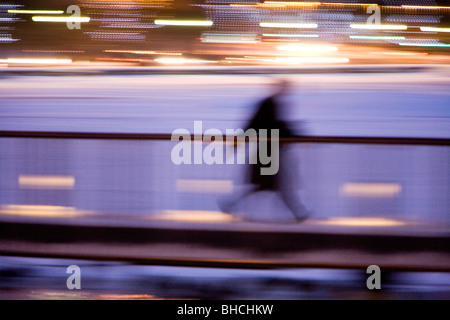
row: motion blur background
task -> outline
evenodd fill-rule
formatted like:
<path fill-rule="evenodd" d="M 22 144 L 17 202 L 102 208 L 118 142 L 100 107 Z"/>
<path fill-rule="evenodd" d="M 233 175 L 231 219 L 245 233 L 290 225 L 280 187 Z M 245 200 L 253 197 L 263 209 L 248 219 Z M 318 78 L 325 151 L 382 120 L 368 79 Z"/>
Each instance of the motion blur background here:
<path fill-rule="evenodd" d="M 258 299 L 375 298 L 450 299 L 449 253 L 450 201 L 450 104 L 449 93 L 450 7 L 446 1 L 417 0 L 413 1 L 221 1 L 147 0 L 135 1 L 1 1 L 0 6 L 0 251 L 0 297 L 4 299 L 58 299 L 253 298 Z M 314 215 L 297 225 L 275 194 L 267 192 L 249 197 L 238 207 L 239 215 L 221 212 L 218 202 L 243 188 L 247 167 L 236 165 L 173 165 L 171 133 L 181 127 L 193 131 L 194 121 L 203 121 L 203 129 L 242 129 L 253 114 L 258 101 L 272 93 L 271 84 L 278 78 L 289 79 L 292 85 L 284 117 L 300 136 L 289 143 L 299 169 L 291 171 L 303 185 L 298 195 Z M 381 294 L 367 291 L 365 268 L 373 263 L 385 270 Z M 82 269 L 82 291 L 68 291 L 66 268 L 74 263 Z M 66 10 L 72 5 L 80 7 L 80 16 Z"/>
<path fill-rule="evenodd" d="M 335 63 L 438 63 L 447 62 L 449 10 L 445 1 L 374 1 L 367 3 L 352 1 L 307 2 L 303 1 L 176 1 L 169 0 L 112 1 L 3 1 L 0 10 L 2 58 L 66 58 L 75 61 L 101 61 L 120 62 L 136 65 L 153 65 L 183 63 L 229 65 L 287 65 Z M 63 19 L 72 16 L 66 9 L 73 4 L 81 9 L 80 21 L 81 29 L 69 29 Z"/>

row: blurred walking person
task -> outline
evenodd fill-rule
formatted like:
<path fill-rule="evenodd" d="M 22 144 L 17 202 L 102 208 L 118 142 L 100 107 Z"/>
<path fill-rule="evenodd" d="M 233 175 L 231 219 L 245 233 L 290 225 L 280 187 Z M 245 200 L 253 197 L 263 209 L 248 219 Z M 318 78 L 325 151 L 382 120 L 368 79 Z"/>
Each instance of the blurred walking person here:
<path fill-rule="evenodd" d="M 292 158 L 292 154 L 289 150 L 289 145 L 282 141 L 279 145 L 279 152 L 273 152 L 271 143 L 267 143 L 267 154 L 273 157 L 278 154 L 278 159 L 279 169 L 277 173 L 273 175 L 262 175 L 262 169 L 270 167 L 273 164 L 264 164 L 261 158 L 260 153 L 261 144 L 257 143 L 256 158 L 256 163 L 251 165 L 250 170 L 250 181 L 252 188 L 248 191 L 233 197 L 231 200 L 223 201 L 219 204 L 223 212 L 232 212 L 234 207 L 247 197 L 257 192 L 269 191 L 277 193 L 283 201 L 294 217 L 297 222 L 302 222 L 310 216 L 310 212 L 305 207 L 301 201 L 298 192 L 300 185 L 298 180 L 299 174 L 298 170 L 299 166 L 298 161 Z M 290 83 L 285 80 L 281 80 L 276 84 L 275 93 L 266 98 L 260 103 L 257 111 L 247 126 L 247 129 L 253 129 L 258 133 L 262 130 L 267 130 L 267 137 L 269 140 L 280 138 L 281 140 L 290 138 L 294 136 L 286 121 L 282 120 L 283 106 L 283 99 L 290 90 Z M 278 130 L 278 137 L 271 137 L 272 130 Z"/>

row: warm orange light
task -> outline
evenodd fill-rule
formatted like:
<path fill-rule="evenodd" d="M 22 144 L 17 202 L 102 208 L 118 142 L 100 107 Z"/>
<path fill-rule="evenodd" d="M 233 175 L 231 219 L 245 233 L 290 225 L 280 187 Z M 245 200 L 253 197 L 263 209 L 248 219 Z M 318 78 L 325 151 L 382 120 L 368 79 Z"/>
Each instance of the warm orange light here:
<path fill-rule="evenodd" d="M 450 7 L 438 6 L 424 6 L 406 5 L 402 5 L 403 8 L 408 9 L 432 9 L 430 10 L 437 9 L 445 9 L 450 10 Z"/>
<path fill-rule="evenodd" d="M 182 56 L 182 53 L 172 52 L 162 52 L 152 51 L 134 50 L 103 50 L 103 52 L 110 53 L 128 53 L 142 55 L 157 55 L 176 56 Z"/>
<path fill-rule="evenodd" d="M 405 56 L 424 56 L 428 55 L 428 53 L 412 52 L 372 52 L 372 54 L 392 55 Z"/>
<path fill-rule="evenodd" d="M 69 218 L 83 216 L 89 213 L 88 212 L 80 211 L 74 208 L 69 207 L 38 205 L 5 205 L 0 207 L 0 215 L 12 215 L 29 217 L 52 218 Z"/>
<path fill-rule="evenodd" d="M 156 220 L 160 220 L 176 222 L 202 223 L 228 223 L 240 220 L 233 215 L 217 211 L 201 211 L 179 210 L 164 210 L 161 215 L 154 216 L 148 219 Z"/>
<path fill-rule="evenodd" d="M 314 222 L 313 224 L 324 225 L 342 226 L 355 227 L 395 227 L 407 225 L 407 222 L 379 217 L 356 218 L 350 217 L 346 218 L 345 216 L 341 218 L 332 218 L 328 220 Z"/>
<path fill-rule="evenodd" d="M 368 6 L 379 5 L 377 4 L 372 4 L 356 3 L 322 3 L 323 5 L 327 5 L 344 6 Z"/>
<path fill-rule="evenodd" d="M 292 6 L 300 7 L 304 6 L 317 6 L 321 4 L 320 2 L 295 2 L 277 1 L 266 1 L 265 0 L 264 5 L 273 5 Z"/>
<path fill-rule="evenodd" d="M 402 189 L 401 185 L 394 183 L 344 183 L 340 189 L 341 195 L 353 197 L 392 197 L 396 196 L 401 193 Z"/>
<path fill-rule="evenodd" d="M 18 181 L 20 188 L 37 189 L 73 189 L 75 185 L 75 178 L 71 176 L 50 176 L 28 175 L 20 175 Z"/>

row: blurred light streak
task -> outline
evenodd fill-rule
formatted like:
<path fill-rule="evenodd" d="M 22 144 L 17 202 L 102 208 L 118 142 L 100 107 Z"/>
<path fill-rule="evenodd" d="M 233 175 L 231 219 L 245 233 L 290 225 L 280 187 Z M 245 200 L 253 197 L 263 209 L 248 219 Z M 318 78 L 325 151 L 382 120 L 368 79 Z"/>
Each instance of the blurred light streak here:
<path fill-rule="evenodd" d="M 89 213 L 87 212 L 78 210 L 74 208 L 70 207 L 55 206 L 43 205 L 5 205 L 0 207 L 0 214 L 5 215 L 13 215 L 20 216 L 33 217 L 56 218 L 54 217 L 69 218 L 83 216 Z"/>
<path fill-rule="evenodd" d="M 285 6 L 294 6 L 298 7 L 307 6 L 317 6 L 321 4 L 320 2 L 295 2 L 277 1 L 266 1 L 262 4 L 266 5 Z"/>
<path fill-rule="evenodd" d="M 86 51 L 82 50 L 79 51 L 75 50 L 22 50 L 22 52 L 31 52 L 48 53 L 83 53 Z"/>
<path fill-rule="evenodd" d="M 212 34 L 204 33 L 201 39 L 200 40 L 205 43 L 224 43 L 247 44 L 254 44 L 259 43 L 261 42 L 257 39 L 257 35 L 253 34 Z"/>
<path fill-rule="evenodd" d="M 333 52 L 338 51 L 338 48 L 333 46 L 317 45 L 293 45 L 291 46 L 277 46 L 277 50 L 282 51 L 286 51 L 307 52 L 316 53 L 329 52 Z"/>
<path fill-rule="evenodd" d="M 103 50 L 103 52 L 110 53 L 128 53 L 142 55 L 157 55 L 176 56 L 182 56 L 182 53 L 172 52 L 174 53 L 168 52 L 164 52 L 150 51 L 130 50 Z"/>
<path fill-rule="evenodd" d="M 318 6 L 322 4 L 319 2 L 288 2 L 282 1 L 278 2 L 272 1 L 265 1 L 264 3 L 248 4 L 230 4 L 231 7 L 244 7 L 261 8 L 266 9 L 275 8 L 275 9 L 291 7 L 309 7 Z"/>
<path fill-rule="evenodd" d="M 164 210 L 160 216 L 149 217 L 149 219 L 172 221 L 180 222 L 203 223 L 228 223 L 232 222 L 239 221 L 236 217 L 230 214 L 225 213 L 217 211 L 201 211 L 179 210 Z"/>
<path fill-rule="evenodd" d="M 291 64 L 302 63 L 348 63 L 351 61 L 347 58 L 325 57 L 324 58 L 304 57 L 279 57 L 274 60 L 274 62 L 279 63 L 293 63 Z"/>
<path fill-rule="evenodd" d="M 391 55 L 395 55 L 412 56 L 424 56 L 428 55 L 428 53 L 412 52 L 372 52 L 372 54 L 376 54 Z"/>
<path fill-rule="evenodd" d="M 274 63 L 274 60 L 271 58 L 267 58 L 249 57 L 226 57 L 225 60 L 225 62 L 231 63 L 232 62 L 257 62 Z"/>
<path fill-rule="evenodd" d="M 254 7 L 261 6 L 264 4 L 229 4 L 229 6 L 234 7 Z"/>
<path fill-rule="evenodd" d="M 351 61 L 347 58 L 327 57 L 320 58 L 312 57 L 280 57 L 276 58 L 270 57 L 245 57 L 241 58 L 231 57 L 226 57 L 224 61 L 231 62 L 256 62 L 272 64 L 292 64 L 315 63 L 348 63 Z"/>
<path fill-rule="evenodd" d="M 0 18 L 0 22 L 5 22 L 19 20 L 16 18 Z"/>
<path fill-rule="evenodd" d="M 20 175 L 18 181 L 20 188 L 35 189 L 73 189 L 75 185 L 75 178 L 71 176 L 32 176 Z"/>
<path fill-rule="evenodd" d="M 445 9 L 450 10 L 450 7 L 440 6 L 426 6 L 408 5 L 402 5 L 403 8 L 410 9 L 441 9 Z"/>
<path fill-rule="evenodd" d="M 155 61 L 159 63 L 166 64 L 200 64 L 213 63 L 217 63 L 217 61 L 205 60 L 193 59 L 173 58 L 159 58 L 154 60 Z"/>
<path fill-rule="evenodd" d="M 155 61 L 151 59 L 147 59 L 125 58 L 96 58 L 96 60 L 103 61 L 111 61 L 128 62 L 153 62 Z"/>
<path fill-rule="evenodd" d="M 219 39 L 215 39 L 201 38 L 200 40 L 204 43 L 209 43 L 228 44 L 256 44 L 261 42 L 257 40 L 233 40 Z"/>
<path fill-rule="evenodd" d="M 32 20 L 36 22 L 47 22 L 64 23 L 68 22 L 81 23 L 86 23 L 90 22 L 90 18 L 88 17 L 59 17 L 41 16 L 36 16 L 32 17 Z"/>
<path fill-rule="evenodd" d="M 378 30 L 406 30 L 409 28 L 405 25 L 392 25 L 372 24 L 353 24 L 349 26 L 353 29 L 359 29 Z"/>
<path fill-rule="evenodd" d="M 318 24 L 314 23 L 280 23 L 272 22 L 274 23 L 268 22 L 261 22 L 260 25 L 260 27 L 267 28 L 296 28 L 300 29 L 307 28 L 311 28 L 313 29 L 318 27 Z"/>
<path fill-rule="evenodd" d="M 160 25 L 179 26 L 212 26 L 214 22 L 210 21 L 197 21 L 191 20 L 193 21 L 187 20 L 163 20 L 159 19 L 154 21 L 156 25 Z"/>
<path fill-rule="evenodd" d="M 430 56 L 429 59 L 433 61 L 438 61 L 440 62 L 445 61 L 447 61 L 445 62 L 450 61 L 450 57 L 448 56 Z"/>
<path fill-rule="evenodd" d="M 20 39 L 4 38 L 0 38 L 0 42 L 15 42 L 20 40 Z"/>
<path fill-rule="evenodd" d="M 414 43 L 399 43 L 400 46 L 404 46 L 419 47 L 450 47 L 450 44 L 446 44 L 438 43 L 432 44 Z"/>
<path fill-rule="evenodd" d="M 9 58 L 5 60 L 0 60 L 0 63 L 17 64 L 71 64 L 73 60 L 67 59 L 35 59 Z"/>
<path fill-rule="evenodd" d="M 313 38 L 317 38 L 320 36 L 318 35 L 298 34 L 263 34 L 264 37 L 300 37 Z"/>
<path fill-rule="evenodd" d="M 222 193 L 233 193 L 233 180 L 176 180 L 176 188 L 177 192 L 192 193 L 215 193 L 213 194 Z"/>
<path fill-rule="evenodd" d="M 426 32 L 450 32 L 450 28 L 444 28 L 428 27 L 421 27 L 420 30 Z"/>
<path fill-rule="evenodd" d="M 368 36 L 350 35 L 352 36 L 348 36 L 352 39 L 373 40 L 404 40 L 407 38 L 400 36 Z"/>
<path fill-rule="evenodd" d="M 89 35 L 92 39 L 96 40 L 105 41 L 115 40 L 116 41 L 144 41 L 146 38 L 146 36 L 138 32 L 85 32 L 85 34 Z"/>
<path fill-rule="evenodd" d="M 64 14 L 64 11 L 46 10 L 8 10 L 8 13 L 15 14 L 53 14 L 57 15 L 60 14 Z"/>
<path fill-rule="evenodd" d="M 63 292 L 44 290 L 36 291 L 38 290 L 34 290 L 30 292 L 30 296 L 28 297 L 33 297 L 33 299 L 44 300 L 58 301 L 69 300 L 85 300 L 92 299 L 90 294 L 86 292 L 66 292 L 69 290 L 67 290 Z M 73 290 L 76 291 L 82 291 L 80 290 Z"/>
<path fill-rule="evenodd" d="M 330 218 L 329 220 L 321 221 L 317 221 L 313 224 L 326 225 L 340 226 L 363 227 L 393 227 L 404 226 L 408 223 L 401 221 L 379 217 L 373 217 L 353 218 L 355 217 L 349 218 L 344 217 L 342 218 Z"/>
<path fill-rule="evenodd" d="M 340 194 L 344 196 L 351 197 L 394 197 L 401 193 L 402 189 L 401 185 L 394 183 L 346 183 L 341 186 L 340 190 Z"/>
<path fill-rule="evenodd" d="M 94 298 L 97 300 L 146 300 L 154 300 L 158 299 L 155 296 L 146 294 L 100 294 Z"/>
<path fill-rule="evenodd" d="M 359 3 L 334 3 L 324 2 L 323 5 L 338 6 L 370 6 L 377 5 L 378 7 L 378 4 L 372 3 L 373 4 L 367 3 L 369 4 Z"/>

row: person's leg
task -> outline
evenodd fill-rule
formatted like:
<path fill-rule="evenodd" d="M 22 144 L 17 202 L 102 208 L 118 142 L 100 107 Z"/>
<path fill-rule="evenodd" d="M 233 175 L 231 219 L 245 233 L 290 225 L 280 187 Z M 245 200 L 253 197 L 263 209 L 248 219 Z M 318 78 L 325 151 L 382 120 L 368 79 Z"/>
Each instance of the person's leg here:
<path fill-rule="evenodd" d="M 280 196 L 288 208 L 294 216 L 296 220 L 300 222 L 306 220 L 310 215 L 311 214 L 306 208 L 301 201 L 298 193 L 293 190 L 292 190 L 285 188 L 281 188 L 279 191 Z"/>

